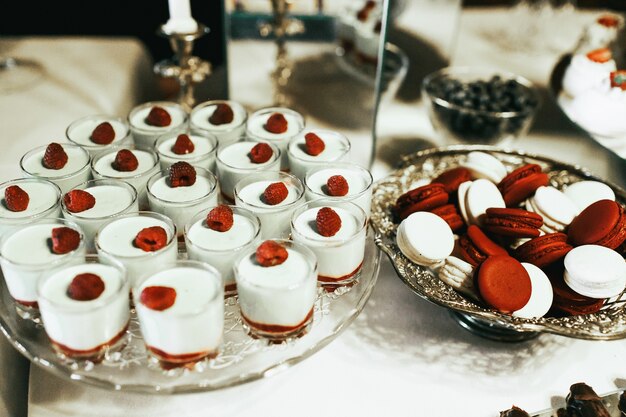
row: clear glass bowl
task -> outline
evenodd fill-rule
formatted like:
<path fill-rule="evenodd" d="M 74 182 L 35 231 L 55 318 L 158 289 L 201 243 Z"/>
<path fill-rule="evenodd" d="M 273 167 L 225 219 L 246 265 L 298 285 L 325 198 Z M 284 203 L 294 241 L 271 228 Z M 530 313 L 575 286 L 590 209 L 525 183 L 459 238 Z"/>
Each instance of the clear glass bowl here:
<path fill-rule="evenodd" d="M 528 132 L 539 107 L 540 99 L 536 89 L 530 81 L 517 75 L 494 69 L 484 68 L 458 67 L 448 67 L 430 74 L 422 82 L 422 95 L 427 106 L 430 119 L 434 129 L 446 143 L 451 144 L 457 143 L 464 144 L 484 144 L 491 145 L 504 144 L 524 135 Z M 490 111 L 487 103 L 480 104 L 475 101 L 466 100 L 463 104 L 456 101 L 450 101 L 444 98 L 445 89 L 438 88 L 438 84 L 446 79 L 456 80 L 464 84 L 479 80 L 488 81 L 497 74 L 504 81 L 513 80 L 520 84 L 523 89 L 527 89 L 530 106 L 519 111 Z"/>

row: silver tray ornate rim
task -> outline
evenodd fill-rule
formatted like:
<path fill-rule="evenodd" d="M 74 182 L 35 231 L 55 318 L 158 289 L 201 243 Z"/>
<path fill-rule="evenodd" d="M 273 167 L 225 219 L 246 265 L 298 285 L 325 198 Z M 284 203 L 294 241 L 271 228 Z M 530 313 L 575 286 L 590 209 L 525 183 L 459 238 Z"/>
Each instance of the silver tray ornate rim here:
<path fill-rule="evenodd" d="M 55 355 L 50 345 L 51 357 L 57 358 L 51 361 L 34 355 L 7 324 L 4 312 L 0 312 L 0 330 L 15 349 L 33 363 L 52 374 L 65 380 L 83 383 L 95 387 L 108 390 L 141 394 L 162 395 L 170 395 L 209 392 L 229 388 L 251 382 L 275 375 L 310 357 L 322 349 L 335 339 L 355 320 L 365 307 L 377 282 L 382 258 L 382 254 L 375 244 L 375 234 L 372 228 L 367 227 L 366 254 L 362 270 L 371 269 L 371 273 L 364 278 L 363 273 L 359 278 L 358 286 L 363 288 L 362 293 L 343 318 L 333 329 L 311 346 L 307 347 L 302 354 L 286 357 L 279 361 L 261 369 L 250 371 L 235 378 L 231 378 L 222 383 L 216 384 L 201 383 L 163 387 L 147 384 L 120 384 L 113 381 L 96 378 L 86 373 L 81 369 L 72 369 L 71 365 L 63 364 L 62 359 Z M 7 299 L 8 295 L 4 278 L 0 278 L 0 299 Z M 339 293 L 337 297 L 332 293 L 326 293 L 320 288 L 320 294 L 330 294 L 329 298 L 340 298 L 345 292 Z M 17 315 L 12 302 L 8 307 L 12 314 Z M 373 256 L 367 257 L 368 250 L 373 252 Z M 316 308 L 324 295 L 316 301 Z M 36 331 L 44 332 L 42 328 Z M 25 320 L 18 317 L 17 320 Z"/>
<path fill-rule="evenodd" d="M 462 314 L 519 334 L 527 334 L 543 332 L 569 337 L 588 340 L 612 340 L 626 338 L 626 314 L 624 300 L 620 300 L 621 306 L 611 311 L 603 310 L 594 314 L 555 318 L 525 319 L 511 316 L 481 307 L 466 299 L 435 277 L 429 269 L 410 262 L 395 245 L 395 227 L 388 228 L 382 223 L 393 224 L 393 220 L 389 215 L 389 206 L 383 207 L 380 200 L 386 195 L 382 189 L 388 182 L 398 185 L 401 177 L 407 175 L 407 170 L 430 157 L 456 156 L 474 151 L 479 151 L 503 155 L 509 158 L 530 159 L 548 164 L 561 172 L 573 173 L 585 179 L 603 182 L 611 187 L 623 205 L 626 201 L 626 191 L 614 184 L 596 176 L 581 166 L 569 164 L 544 156 L 519 150 L 508 149 L 485 145 L 454 145 L 446 147 L 432 148 L 403 156 L 396 170 L 374 184 L 372 207 L 371 223 L 376 233 L 375 242 L 390 260 L 399 278 L 417 295 L 427 301 L 448 309 L 452 312 Z M 426 278 L 438 282 L 439 287 L 458 295 L 455 303 L 444 300 L 422 286 L 416 280 Z M 597 331 L 575 329 L 577 325 L 587 325 L 591 328 L 590 318 L 597 319 Z M 618 332 L 611 332 L 606 323 L 613 323 L 612 319 L 622 323 L 622 329 Z M 396 189 L 395 197 L 408 190 Z M 414 270 L 407 273 L 406 266 Z"/>

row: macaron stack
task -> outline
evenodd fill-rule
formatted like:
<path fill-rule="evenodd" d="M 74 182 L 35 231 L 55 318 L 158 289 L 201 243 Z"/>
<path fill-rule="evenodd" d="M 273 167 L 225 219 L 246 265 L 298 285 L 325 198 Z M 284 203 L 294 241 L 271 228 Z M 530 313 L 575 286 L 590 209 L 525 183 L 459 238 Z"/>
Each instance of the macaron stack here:
<path fill-rule="evenodd" d="M 607 300 L 621 295 L 626 286 L 626 263 L 623 256 L 626 245 L 626 214 L 623 206 L 616 202 L 613 190 L 605 184 L 597 181 L 581 181 L 560 189 L 549 185 L 550 177 L 537 163 L 508 167 L 491 154 L 471 151 L 459 165 L 440 173 L 429 184 L 422 183 L 398 197 L 393 212 L 399 224 L 396 241 L 401 252 L 414 263 L 433 269 L 441 280 L 463 295 L 499 312 L 525 318 L 587 314 L 599 311 Z"/>

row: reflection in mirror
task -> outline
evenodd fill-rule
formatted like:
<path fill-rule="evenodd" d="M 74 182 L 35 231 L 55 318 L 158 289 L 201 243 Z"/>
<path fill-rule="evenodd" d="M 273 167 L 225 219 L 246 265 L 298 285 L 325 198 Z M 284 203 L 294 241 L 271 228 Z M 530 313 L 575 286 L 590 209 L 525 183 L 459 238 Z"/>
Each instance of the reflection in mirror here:
<path fill-rule="evenodd" d="M 375 143 L 374 133 L 375 115 L 378 99 L 377 86 L 383 87 L 383 98 L 393 96 L 406 71 L 408 63 L 402 51 L 392 45 L 388 45 L 384 66 L 380 60 L 388 16 L 389 0 L 298 0 L 238 0 L 227 2 L 225 6 L 230 32 L 227 41 L 229 92 L 230 98 L 240 102 L 251 110 L 276 105 L 294 109 L 304 116 L 307 128 L 316 128 L 334 130 L 348 137 L 352 144 L 350 160 L 366 167 L 370 166 Z M 380 82 L 377 75 L 386 74 Z M 404 4 L 399 0 L 397 10 Z"/>

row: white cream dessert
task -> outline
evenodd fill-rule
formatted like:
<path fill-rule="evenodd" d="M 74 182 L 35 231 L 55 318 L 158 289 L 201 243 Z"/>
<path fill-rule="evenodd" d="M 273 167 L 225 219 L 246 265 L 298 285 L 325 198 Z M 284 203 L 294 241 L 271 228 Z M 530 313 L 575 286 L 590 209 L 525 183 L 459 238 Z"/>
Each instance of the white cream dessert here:
<path fill-rule="evenodd" d="M 102 115 L 84 117 L 73 122 L 66 130 L 66 137 L 71 142 L 86 149 L 92 156 L 108 147 L 113 146 L 132 143 L 132 137 L 130 133 L 130 129 L 127 122 L 117 117 Z M 92 139 L 92 135 L 97 127 L 103 123 L 107 123 L 111 126 L 113 133 L 112 140 L 108 143 L 104 144 L 100 144 Z"/>
<path fill-rule="evenodd" d="M 61 169 L 50 169 L 45 167 L 42 163 L 47 146 L 42 146 L 34 149 L 25 154 L 20 161 L 20 166 L 25 176 L 46 179 L 56 184 L 64 192 L 90 179 L 91 173 L 89 167 L 90 161 L 90 157 L 88 152 L 80 146 L 69 144 L 61 145 L 67 156 L 67 162 Z"/>
<path fill-rule="evenodd" d="M 247 118 L 247 112 L 243 106 L 237 102 L 226 100 L 215 100 L 198 104 L 192 111 L 190 115 L 190 125 L 192 130 L 196 128 L 208 131 L 218 138 L 219 144 L 222 147 L 238 141 L 245 133 Z M 228 122 L 222 121 L 215 124 L 210 121 L 215 112 L 220 104 L 225 104 L 229 106 L 232 111 L 232 120 Z"/>
<path fill-rule="evenodd" d="M 297 178 L 281 173 L 281 176 L 274 179 L 263 179 L 258 176 L 249 177 L 243 180 L 236 186 L 235 193 L 235 204 L 249 210 L 259 217 L 261 224 L 261 237 L 265 239 L 270 238 L 275 238 L 286 237 L 290 229 L 289 222 L 293 212 L 304 196 L 303 189 L 300 182 Z M 268 186 L 278 182 L 283 182 L 287 190 L 287 194 L 284 200 L 276 204 L 269 204 L 264 197 L 264 193 Z M 259 178 L 259 181 L 255 181 L 254 178 Z"/>
<path fill-rule="evenodd" d="M 171 364 L 182 364 L 216 356 L 223 338 L 224 315 L 223 284 L 218 272 L 208 265 L 191 261 L 181 261 L 164 270 L 148 277 L 133 291 L 142 334 L 147 347 L 159 360 Z"/>
<path fill-rule="evenodd" d="M 311 201 L 321 198 L 331 198 L 343 201 L 349 201 L 353 202 L 362 208 L 365 213 L 369 217 L 371 207 L 372 187 L 373 179 L 369 171 L 357 165 L 346 163 L 338 163 L 334 164 L 329 164 L 325 167 L 311 171 L 305 176 L 304 182 L 306 190 L 305 196 L 307 201 Z M 328 193 L 327 183 L 329 178 L 340 174 L 347 182 L 349 187 L 346 196 L 330 196 Z"/>
<path fill-rule="evenodd" d="M 135 145 L 152 149 L 157 138 L 165 133 L 182 128 L 187 123 L 188 115 L 179 104 L 172 102 L 148 102 L 134 108 L 130 113 L 128 118 Z M 170 118 L 169 123 L 164 126 L 156 126 L 148 123 L 146 119 L 154 107 L 158 107 L 163 109 L 169 114 Z"/>
<path fill-rule="evenodd" d="M 35 178 L 25 178 L 10 181 L 0 184 L 0 195 L 2 199 L 0 203 L 0 237 L 7 233 L 15 228 L 38 219 L 49 218 L 57 218 L 61 217 L 61 210 L 60 206 L 61 192 L 59 188 L 53 183 L 46 180 Z M 8 207 L 5 195 L 7 187 L 17 186 L 28 194 L 29 200 L 27 207 L 21 211 L 12 211 Z"/>
<path fill-rule="evenodd" d="M 157 213 L 145 212 L 118 217 L 102 226 L 95 237 L 95 244 L 98 254 L 105 260 L 112 257 L 121 263 L 126 268 L 128 278 L 131 288 L 137 285 L 139 277 L 145 274 L 161 270 L 163 265 L 176 261 L 178 252 L 175 226 L 171 220 Z M 154 250 L 147 250 L 137 245 L 135 241 L 142 230 L 160 226 L 165 232 L 166 236 L 163 242 L 157 242 L 160 244 L 152 244 L 161 248 Z M 150 231 L 147 231 L 147 239 L 151 239 Z"/>
<path fill-rule="evenodd" d="M 616 40 L 620 31 L 624 26 L 624 21 L 623 17 L 617 14 L 607 13 L 598 17 L 594 22 L 587 26 L 578 45 L 577 50 L 585 51 L 598 48 L 608 47 Z"/>
<path fill-rule="evenodd" d="M 200 211 L 216 205 L 218 199 L 217 184 L 215 176 L 208 171 L 201 168 L 195 168 L 196 174 L 194 185 L 173 187 L 170 183 L 170 170 L 160 172 L 151 177 L 148 183 L 148 198 L 151 211 L 163 214 L 173 220 L 180 236 L 182 236 L 185 224 L 197 213 Z"/>
<path fill-rule="evenodd" d="M 116 180 L 92 180 L 79 188 L 91 194 L 95 199 L 95 205 L 87 210 L 73 213 L 67 204 L 67 193 L 64 198 L 62 209 L 64 217 L 77 223 L 84 232 L 88 251 L 94 250 L 94 238 L 99 228 L 114 216 L 127 213 L 133 213 L 138 211 L 137 194 L 134 188 L 130 185 L 122 181 Z"/>
<path fill-rule="evenodd" d="M 610 59 L 605 62 L 597 62 L 591 59 L 585 54 L 577 54 L 572 57 L 570 65 L 568 66 L 563 78 L 563 92 L 570 97 L 574 98 L 588 91 L 603 85 L 609 77 L 610 73 L 616 70 L 616 64 L 614 60 Z"/>
<path fill-rule="evenodd" d="M 289 143 L 287 151 L 289 161 L 290 173 L 302 180 L 310 169 L 317 167 L 329 162 L 343 161 L 347 157 L 351 146 L 349 140 L 343 135 L 337 132 L 326 130 L 315 129 L 303 132 L 292 139 Z M 323 149 L 319 154 L 315 149 L 315 145 L 307 147 L 307 134 L 310 142 L 316 135 L 323 143 Z"/>
<path fill-rule="evenodd" d="M 309 204 L 305 206 L 304 211 L 300 209 L 295 213 L 292 222 L 292 239 L 297 242 L 309 248 L 316 256 L 318 263 L 318 280 L 323 283 L 338 284 L 345 284 L 353 280 L 360 270 L 364 259 L 366 235 L 366 220 L 365 215 L 359 207 L 351 203 L 342 203 L 336 204 L 326 201 L 327 205 L 321 203 Z M 323 207 L 330 208 L 339 216 L 341 223 L 339 230 L 333 236 L 324 236 L 317 227 L 316 220 L 318 213 Z"/>
<path fill-rule="evenodd" d="M 367 63 L 375 64 L 378 59 L 378 52 L 380 41 L 380 15 L 378 15 L 378 21 L 371 21 L 367 24 L 362 24 L 358 26 L 356 31 L 355 48 L 358 57 L 363 61 Z"/>
<path fill-rule="evenodd" d="M 247 252 L 235 263 L 235 269 L 240 307 L 243 319 L 252 333 L 258 336 L 278 339 L 300 333 L 308 327 L 312 320 L 314 305 L 317 293 L 317 274 L 314 255 L 307 249 L 297 244 L 282 240 L 275 241 L 285 248 L 288 256 L 281 264 L 270 266 L 263 266 L 257 261 L 255 251 Z"/>
<path fill-rule="evenodd" d="M 220 147 L 217 154 L 217 176 L 219 180 L 221 192 L 229 201 L 234 201 L 234 189 L 236 184 L 246 176 L 264 171 L 278 172 L 280 169 L 280 150 L 274 145 L 269 145 L 272 150 L 272 155 L 266 162 L 254 163 L 250 156 L 251 150 L 259 143 L 250 141 L 244 141 L 231 144 L 225 147 Z"/>
<path fill-rule="evenodd" d="M 115 346 L 126 333 L 130 317 L 128 297 L 129 288 L 122 268 L 98 263 L 82 263 L 58 270 L 42 281 L 39 287 L 39 303 L 45 330 L 56 350 L 69 357 L 85 359 L 101 357 L 105 350 Z M 86 298 L 76 299 L 72 291 L 78 276 L 84 274 L 93 274 L 101 280 L 101 293 L 85 294 Z"/>
<path fill-rule="evenodd" d="M 155 149 L 159 156 L 160 162 L 161 170 L 167 169 L 176 162 L 183 161 L 187 162 L 194 166 L 206 169 L 214 173 L 215 171 L 215 161 L 218 142 L 216 137 L 210 134 L 185 133 L 186 138 L 193 144 L 193 150 L 182 153 L 176 153 L 175 145 L 180 134 L 175 133 L 165 135 L 157 140 L 155 145 Z"/>
<path fill-rule="evenodd" d="M 150 177 L 160 170 L 159 158 L 155 152 L 145 149 L 139 149 L 132 147 L 115 147 L 108 151 L 104 152 L 94 157 L 91 166 L 92 175 L 96 179 L 115 179 L 122 180 L 132 185 L 138 193 L 138 199 L 139 207 L 146 208 L 148 204 L 146 186 Z M 121 150 L 129 151 L 136 157 L 138 164 L 135 170 L 129 171 L 123 171 L 114 168 L 117 153 Z"/>
<path fill-rule="evenodd" d="M 236 294 L 236 285 L 232 266 L 242 250 L 246 250 L 251 245 L 258 244 L 260 239 L 260 223 L 258 218 L 248 210 L 238 207 L 230 207 L 233 219 L 232 225 L 227 231 L 213 230 L 207 223 L 207 213 L 203 211 L 196 216 L 185 227 L 185 241 L 189 259 L 205 262 L 216 268 L 223 277 L 226 295 Z"/>
<path fill-rule="evenodd" d="M 37 307 L 37 287 L 40 280 L 53 268 L 84 261 L 85 243 L 81 231 L 75 224 L 58 219 L 46 219 L 39 222 L 27 225 L 7 235 L 3 240 L 0 249 L 0 263 L 5 281 L 11 295 L 18 303 L 28 307 Z M 78 232 L 78 240 L 72 248 L 68 247 L 69 252 L 58 254 L 54 252 L 52 243 L 53 229 L 68 227 Z"/>
<path fill-rule="evenodd" d="M 274 107 L 262 109 L 257 111 L 251 115 L 247 123 L 246 136 L 251 139 L 258 142 L 268 142 L 277 146 L 281 151 L 281 169 L 286 170 L 288 166 L 287 148 L 289 140 L 301 132 L 304 128 L 304 119 L 299 113 L 287 108 Z M 284 130 L 277 133 L 270 132 L 272 123 L 269 121 L 276 115 L 282 115 L 286 123 Z"/>

